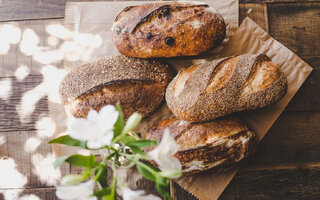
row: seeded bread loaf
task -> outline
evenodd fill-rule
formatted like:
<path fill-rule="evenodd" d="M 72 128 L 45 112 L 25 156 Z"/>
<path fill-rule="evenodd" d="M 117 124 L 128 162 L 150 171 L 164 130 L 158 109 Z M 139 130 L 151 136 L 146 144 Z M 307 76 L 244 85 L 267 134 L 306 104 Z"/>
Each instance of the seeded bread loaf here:
<path fill-rule="evenodd" d="M 160 141 L 165 128 L 168 128 L 171 134 L 179 145 L 179 151 L 174 155 L 178 158 L 182 165 L 182 173 L 192 174 L 206 170 L 213 169 L 220 171 L 224 171 L 233 167 L 244 160 L 254 152 L 256 145 L 256 136 L 254 132 L 249 130 L 247 126 L 237 118 L 232 118 L 222 118 L 209 122 L 195 123 L 191 123 L 175 118 L 161 121 L 158 125 L 152 128 L 145 136 L 148 139 Z"/>
<path fill-rule="evenodd" d="M 174 2 L 152 3 L 139 6 L 130 6 L 125 8 L 115 19 L 112 29 L 113 40 L 120 53 L 132 57 L 150 58 L 159 57 L 166 57 L 185 56 L 198 55 L 219 45 L 225 36 L 226 30 L 225 24 L 221 15 L 213 8 L 202 2 L 190 1 L 188 2 Z"/>
<path fill-rule="evenodd" d="M 126 118 L 136 111 L 145 116 L 151 113 L 160 106 L 164 99 L 165 90 L 168 84 L 172 79 L 174 75 L 174 70 L 166 64 L 155 60 L 147 60 L 136 58 L 131 58 L 121 55 L 106 57 L 102 58 L 95 62 L 85 64 L 74 69 L 65 77 L 60 86 L 60 93 L 61 99 L 65 106 L 66 110 L 76 117 L 86 117 L 91 108 L 98 111 L 104 106 L 108 104 L 115 104 L 119 102 L 123 110 L 124 116 Z"/>
<path fill-rule="evenodd" d="M 169 85 L 166 92 L 166 100 L 169 108 L 175 116 L 181 119 L 194 122 L 207 121 L 239 111 L 256 109 L 268 106 L 278 101 L 285 95 L 287 88 L 287 82 L 286 78 L 278 66 L 271 61 L 266 55 L 261 54 L 259 55 L 244 55 L 219 59 L 196 65 L 184 70 L 181 70 Z"/>

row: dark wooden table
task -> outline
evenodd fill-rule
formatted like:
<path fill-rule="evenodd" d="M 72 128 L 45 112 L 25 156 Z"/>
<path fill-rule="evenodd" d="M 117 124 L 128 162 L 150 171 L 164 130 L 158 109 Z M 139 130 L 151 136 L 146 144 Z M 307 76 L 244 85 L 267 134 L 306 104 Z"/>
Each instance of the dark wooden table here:
<path fill-rule="evenodd" d="M 320 0 L 240 0 L 240 22 L 248 15 L 275 38 L 297 54 L 315 69 L 283 113 L 260 144 L 254 159 L 243 167 L 224 192 L 220 199 L 320 199 L 320 53 Z M 10 45 L 10 49 L 7 51 L 0 48 L 0 157 L 0 199 L 16 199 L 20 196 L 39 197 L 39 199 L 56 199 L 54 186 L 60 175 L 72 172 L 72 168 L 66 166 L 62 169 L 61 174 L 53 170 L 50 163 L 53 157 L 51 147 L 47 143 L 51 134 L 45 134 L 53 128 L 48 117 L 48 98 L 41 85 L 45 81 L 40 69 L 46 65 L 23 53 L 20 47 L 20 43 Z M 58 48 L 62 41 L 51 39 L 46 30 L 47 24 L 62 24 L 66 0 L 1 0 L 0 5 L 0 28 L 7 24 L 13 24 L 19 28 L 21 32 L 32 29 L 38 38 L 38 45 L 44 49 L 50 45 L 54 45 Z M 175 185 L 174 192 L 177 199 L 196 199 L 191 195 Z M 62 58 L 46 64 L 50 64 L 58 68 L 63 68 Z M 4 36 L 0 36 L 0 43 Z M 251 13 L 246 12 L 251 8 Z"/>

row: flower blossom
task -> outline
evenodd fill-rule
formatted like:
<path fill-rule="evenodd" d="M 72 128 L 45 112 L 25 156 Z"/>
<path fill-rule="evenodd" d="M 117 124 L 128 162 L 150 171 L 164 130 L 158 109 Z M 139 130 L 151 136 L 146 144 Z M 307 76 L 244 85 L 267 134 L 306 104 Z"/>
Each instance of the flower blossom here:
<path fill-rule="evenodd" d="M 93 149 L 97 149 L 110 144 L 113 138 L 114 134 L 114 125 L 118 119 L 119 113 L 115 108 L 115 107 L 111 105 L 107 105 L 100 110 L 99 113 L 96 111 L 91 109 L 88 114 L 87 119 L 81 118 L 69 118 L 68 123 L 68 134 L 73 138 L 79 140 L 86 141 L 88 147 Z"/>
<path fill-rule="evenodd" d="M 95 185 L 93 180 L 89 180 L 89 181 L 75 185 L 71 185 L 61 186 L 57 187 L 57 189 L 56 194 L 59 199 L 64 200 L 97 200 L 97 197 L 93 196 L 94 188 Z"/>
<path fill-rule="evenodd" d="M 134 191 L 127 187 L 126 186 L 123 190 L 123 196 L 122 194 L 123 200 L 160 200 L 162 199 L 158 197 L 151 194 L 147 195 L 145 195 L 145 191 L 141 190 Z"/>
<path fill-rule="evenodd" d="M 179 147 L 179 146 L 176 142 L 171 134 L 170 135 L 169 129 L 165 129 L 162 137 L 161 141 L 158 146 L 148 153 L 149 157 L 156 162 L 161 170 L 181 170 L 182 167 L 180 161 L 174 156 L 177 151 L 178 151 Z"/>

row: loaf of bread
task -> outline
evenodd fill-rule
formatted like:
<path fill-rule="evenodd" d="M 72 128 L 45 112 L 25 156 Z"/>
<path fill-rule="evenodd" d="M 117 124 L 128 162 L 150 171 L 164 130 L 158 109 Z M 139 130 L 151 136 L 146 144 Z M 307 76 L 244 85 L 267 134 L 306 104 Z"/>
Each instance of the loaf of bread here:
<path fill-rule="evenodd" d="M 204 3 L 195 1 L 191 2 L 173 2 L 151 3 L 143 5 L 126 7 L 115 19 L 112 29 L 112 34 L 113 40 L 120 53 L 132 57 L 148 58 L 161 57 L 189 56 L 194 55 L 198 55 L 213 48 L 218 46 L 224 38 L 226 33 L 226 27 L 223 19 L 219 13 L 213 8 Z"/>
<path fill-rule="evenodd" d="M 244 55 L 219 59 L 200 64 L 194 65 L 187 69 L 181 70 L 169 85 L 166 92 L 166 100 L 169 108 L 175 116 L 186 121 L 197 122 L 212 120 L 218 117 L 227 115 L 238 111 L 262 108 L 270 105 L 278 101 L 285 95 L 287 88 L 287 82 L 286 78 L 278 66 L 271 61 L 266 55 L 261 54 L 259 55 Z"/>
<path fill-rule="evenodd" d="M 158 125 L 152 128 L 145 136 L 148 139 L 160 141 L 165 128 L 168 128 L 171 134 L 175 139 L 179 146 L 179 151 L 174 155 L 178 158 L 182 165 L 182 172 L 189 174 L 200 172 L 205 170 L 214 169 L 222 171 L 232 168 L 245 159 L 254 152 L 256 145 L 256 136 L 254 132 L 249 130 L 247 126 L 237 118 L 232 118 L 220 118 L 210 122 L 192 123 L 175 118 L 161 121 Z"/>
<path fill-rule="evenodd" d="M 166 64 L 155 60 L 147 60 L 136 58 L 131 58 L 121 55 L 106 57 L 102 58 L 95 62 L 85 64 L 74 69 L 65 77 L 60 86 L 60 93 L 61 99 L 64 104 L 67 111 L 76 117 L 86 117 L 91 108 L 98 111 L 104 106 L 108 104 L 115 104 L 119 102 L 123 110 L 125 119 L 134 112 L 138 112 L 144 116 L 148 115 L 157 109 L 163 101 L 165 92 L 167 86 L 174 76 L 175 73 L 173 68 Z"/>

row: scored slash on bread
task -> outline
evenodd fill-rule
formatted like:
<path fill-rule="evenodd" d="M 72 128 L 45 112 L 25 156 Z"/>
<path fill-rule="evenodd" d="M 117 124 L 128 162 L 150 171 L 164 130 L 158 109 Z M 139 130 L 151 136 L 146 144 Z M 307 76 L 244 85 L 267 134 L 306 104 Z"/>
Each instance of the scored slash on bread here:
<path fill-rule="evenodd" d="M 104 57 L 95 62 L 85 64 L 73 69 L 64 79 L 61 83 L 59 92 L 61 99 L 64 104 L 67 111 L 76 117 L 81 117 L 85 118 L 91 108 L 98 111 L 104 106 L 110 104 L 114 105 L 119 102 L 123 110 L 125 118 L 129 117 L 133 112 L 137 112 L 145 116 L 155 111 L 160 106 L 163 101 L 166 88 L 169 83 L 172 79 L 175 73 L 174 69 L 168 65 L 162 62 L 154 60 L 147 60 L 136 58 L 131 58 L 121 55 Z"/>
<path fill-rule="evenodd" d="M 202 2 L 187 2 L 173 2 L 153 3 L 137 6 L 130 6 L 124 9 L 115 19 L 112 29 L 112 34 L 113 40 L 120 53 L 128 56 L 144 58 L 166 57 L 185 56 L 198 55 L 213 48 L 218 46 L 224 38 L 226 33 L 226 27 L 222 16 L 213 8 Z"/>
<path fill-rule="evenodd" d="M 165 128 L 168 128 L 171 134 L 175 139 L 179 146 L 179 150 L 174 156 L 178 158 L 182 165 L 182 172 L 186 174 L 192 174 L 207 170 L 214 169 L 218 171 L 224 171 L 234 167 L 239 163 L 246 159 L 255 151 L 255 147 L 257 143 L 256 138 L 256 134 L 252 131 L 242 122 L 238 119 L 229 117 L 230 118 L 221 118 L 210 122 L 194 123 L 185 122 L 185 121 L 174 118 L 161 121 L 148 132 L 145 137 L 148 139 L 160 141 Z M 153 148 L 149 148 L 147 151 L 151 150 Z"/>
<path fill-rule="evenodd" d="M 284 75 L 278 66 L 272 62 L 270 58 L 263 54 L 257 55 L 251 55 L 247 54 L 238 56 L 218 59 L 195 65 L 185 70 L 181 70 L 169 85 L 166 92 L 166 99 L 168 107 L 176 117 L 188 121 L 196 122 L 207 121 L 239 111 L 246 110 L 251 110 L 266 107 L 278 101 L 285 95 L 287 88 L 287 81 Z"/>

